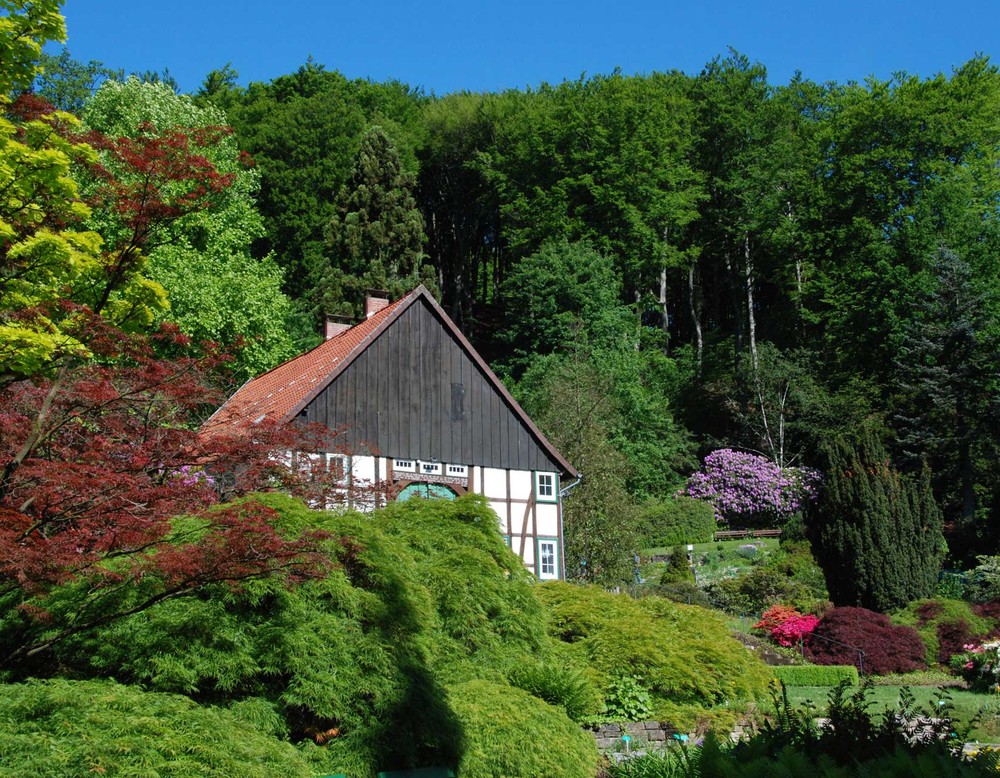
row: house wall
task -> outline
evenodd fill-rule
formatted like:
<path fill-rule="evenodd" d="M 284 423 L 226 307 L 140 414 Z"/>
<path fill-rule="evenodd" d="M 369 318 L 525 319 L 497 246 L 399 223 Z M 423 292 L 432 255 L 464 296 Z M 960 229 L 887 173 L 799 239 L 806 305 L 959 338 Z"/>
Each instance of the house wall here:
<path fill-rule="evenodd" d="M 303 409 L 302 419 L 342 431 L 345 448 L 387 456 L 461 463 L 500 469 L 558 471 L 560 467 L 540 443 L 535 433 L 521 420 L 509 402 L 446 327 L 426 301 L 419 301 L 408 308 Z"/>
<path fill-rule="evenodd" d="M 384 494 L 386 485 L 392 483 L 397 487 L 409 482 L 435 482 L 447 485 L 459 494 L 470 492 L 483 495 L 497 515 L 499 528 L 514 553 L 520 556 L 529 570 L 540 578 L 564 578 L 561 536 L 561 507 L 558 497 L 559 480 L 556 471 L 528 471 L 475 466 L 469 466 L 466 479 L 426 476 L 418 472 L 394 470 L 395 458 L 356 455 L 349 458 L 350 484 L 346 485 L 349 506 L 365 512 L 377 508 L 375 493 Z M 554 572 L 539 573 L 539 543 L 551 544 L 555 565 Z M 538 495 L 538 474 L 552 478 L 553 498 Z M 419 469 L 420 460 L 413 459 L 414 465 Z M 444 472 L 448 463 L 441 463 Z"/>

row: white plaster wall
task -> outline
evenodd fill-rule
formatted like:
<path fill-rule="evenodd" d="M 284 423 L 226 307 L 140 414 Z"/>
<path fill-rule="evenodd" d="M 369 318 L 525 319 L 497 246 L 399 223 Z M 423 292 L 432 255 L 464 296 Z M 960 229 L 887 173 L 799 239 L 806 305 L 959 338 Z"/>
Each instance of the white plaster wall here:
<path fill-rule="evenodd" d="M 506 499 L 506 471 L 502 469 L 490 468 L 483 468 L 483 493 L 489 498 L 493 498 Z"/>
<path fill-rule="evenodd" d="M 532 491 L 532 475 L 531 471 L 517 470 L 510 470 L 511 484 L 511 493 L 512 497 L 520 499 L 528 499 Z"/>
<path fill-rule="evenodd" d="M 540 537 L 558 537 L 558 505 L 555 503 L 538 503 L 536 507 L 537 513 L 537 532 Z"/>
<path fill-rule="evenodd" d="M 350 457 L 352 477 L 356 483 L 360 482 L 364 482 L 369 484 L 374 482 L 375 476 L 376 461 L 374 457 L 365 455 L 361 456 L 355 456 Z"/>

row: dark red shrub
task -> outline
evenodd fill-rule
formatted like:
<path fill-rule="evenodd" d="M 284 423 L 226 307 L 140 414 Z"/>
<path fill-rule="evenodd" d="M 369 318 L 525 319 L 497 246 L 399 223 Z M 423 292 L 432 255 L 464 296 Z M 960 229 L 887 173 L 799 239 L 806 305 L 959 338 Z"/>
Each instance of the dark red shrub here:
<path fill-rule="evenodd" d="M 1000 624 L 1000 602 L 996 601 L 981 603 L 973 603 L 971 606 L 973 613 L 977 616 L 993 620 L 995 624 Z"/>
<path fill-rule="evenodd" d="M 940 603 L 933 601 L 928 601 L 918 606 L 915 611 L 919 626 L 923 626 L 937 618 L 943 611 L 943 607 Z"/>
<path fill-rule="evenodd" d="M 982 642 L 982 636 L 977 636 L 973 631 L 969 623 L 964 618 L 954 621 L 947 621 L 939 623 L 936 627 L 936 632 L 938 640 L 938 662 L 947 666 L 954 655 L 965 653 L 964 645 Z"/>
<path fill-rule="evenodd" d="M 924 668 L 926 649 L 916 630 L 911 627 L 893 625 L 886 615 L 862 608 L 852 607 L 836 607 L 826 614 L 806 641 L 806 655 L 814 663 L 828 665 L 856 665 L 867 674 L 902 673 Z M 863 659 L 858 652 L 863 652 Z"/>

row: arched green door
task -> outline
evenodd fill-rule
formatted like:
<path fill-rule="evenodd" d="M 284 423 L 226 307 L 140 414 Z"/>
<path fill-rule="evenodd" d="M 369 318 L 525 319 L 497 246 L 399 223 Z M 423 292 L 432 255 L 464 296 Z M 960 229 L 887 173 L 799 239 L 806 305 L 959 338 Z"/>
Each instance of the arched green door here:
<path fill-rule="evenodd" d="M 452 500 L 456 498 L 456 493 L 451 489 L 444 485 L 433 483 L 411 483 L 404 488 L 397 497 L 397 500 L 401 501 L 416 497 L 428 499 L 447 499 Z"/>

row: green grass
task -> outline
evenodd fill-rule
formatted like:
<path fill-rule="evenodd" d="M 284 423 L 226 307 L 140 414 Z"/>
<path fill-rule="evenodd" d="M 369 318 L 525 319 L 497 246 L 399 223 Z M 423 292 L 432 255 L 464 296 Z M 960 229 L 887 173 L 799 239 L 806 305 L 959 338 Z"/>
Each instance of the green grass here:
<path fill-rule="evenodd" d="M 1000 697 L 953 688 L 947 690 L 952 707 L 952 717 L 963 724 L 973 723 L 970 739 L 992 742 L 1000 738 Z M 789 701 L 794 708 L 801 708 L 811 704 L 815 706 L 817 718 L 824 716 L 831 687 L 786 687 Z M 880 712 L 895 707 L 899 697 L 900 686 L 871 686 L 867 698 L 872 712 Z M 937 710 L 942 699 L 941 691 L 935 687 L 909 686 L 918 707 L 923 710 Z M 972 723 L 978 715 L 979 721 Z"/>
<path fill-rule="evenodd" d="M 779 546 L 779 538 L 756 538 L 754 539 L 732 540 L 694 544 L 694 550 L 695 554 L 721 551 L 725 553 L 729 552 L 735 555 L 739 547 L 748 543 L 753 543 L 761 547 L 763 554 L 771 553 L 777 550 Z M 644 558 L 657 555 L 668 555 L 672 549 L 672 545 L 662 547 L 655 547 L 642 550 L 641 554 Z"/>

